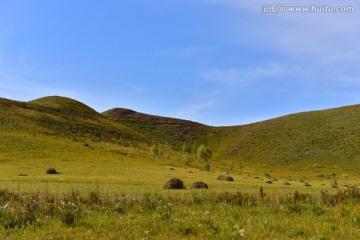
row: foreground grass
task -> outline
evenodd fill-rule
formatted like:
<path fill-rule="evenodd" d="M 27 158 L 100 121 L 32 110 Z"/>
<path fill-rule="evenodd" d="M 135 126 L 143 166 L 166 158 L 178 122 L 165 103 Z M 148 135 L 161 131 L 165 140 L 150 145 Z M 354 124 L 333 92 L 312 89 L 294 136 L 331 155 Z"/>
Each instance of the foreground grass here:
<path fill-rule="evenodd" d="M 321 192 L 320 197 L 296 192 L 289 194 L 252 194 L 203 191 L 199 190 L 185 191 L 180 190 L 168 191 L 159 194 L 146 193 L 138 195 L 132 194 L 104 194 L 94 189 L 88 192 L 73 191 L 63 194 L 45 191 L 34 193 L 16 193 L 5 190 L 0 190 L 0 233 L 3 239 L 276 239 L 360 239 L 360 192 L 355 187 L 332 194 Z"/>

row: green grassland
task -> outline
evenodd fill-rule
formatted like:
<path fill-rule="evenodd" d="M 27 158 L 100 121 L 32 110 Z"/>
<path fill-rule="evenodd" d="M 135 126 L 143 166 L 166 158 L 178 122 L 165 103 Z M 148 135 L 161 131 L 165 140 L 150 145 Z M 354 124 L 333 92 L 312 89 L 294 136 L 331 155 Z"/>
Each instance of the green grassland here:
<path fill-rule="evenodd" d="M 248 125 L 228 127 L 213 127 L 189 121 L 148 115 L 125 109 L 112 109 L 101 114 L 79 102 L 65 97 L 47 97 L 28 102 L 19 102 L 0 98 L 0 222 L 0 231 L 4 239 L 120 239 L 275 239 L 360 239 L 360 195 L 356 191 L 349 197 L 346 192 L 348 188 L 360 186 L 360 105 L 290 115 Z M 205 171 L 195 153 L 199 144 L 204 144 L 214 153 L 209 162 L 211 171 Z M 174 177 L 182 179 L 187 189 L 181 190 L 163 190 L 166 181 Z M 152 156 L 149 151 L 152 144 L 163 144 L 165 151 L 161 156 Z M 208 183 L 209 190 L 194 190 L 189 187 L 195 180 Z M 236 181 L 232 182 L 216 180 L 219 174 L 232 176 Z M 291 197 L 295 191 L 310 195 L 299 201 Z M 33 214 L 26 206 L 36 200 L 38 206 Z M 49 175 L 44 172 L 52 166 L 61 174 Z M 127 197 L 122 210 L 117 208 L 122 195 Z M 53 216 L 45 206 L 52 201 L 55 207 Z M 259 198 L 259 187 L 264 189 L 266 197 Z M 71 219 L 67 222 L 67 213 Z M 63 199 L 67 204 L 60 204 Z M 335 199 L 330 203 L 327 199 Z M 7 202 L 10 207 L 5 209 Z M 185 143 L 186 151 L 182 149 Z"/>
<path fill-rule="evenodd" d="M 320 171 L 335 171 L 341 174 L 357 174 L 360 167 L 360 154 L 358 150 L 360 146 L 360 105 L 356 105 L 334 109 L 294 114 L 248 125 L 228 127 L 212 127 L 183 120 L 147 115 L 124 109 L 113 109 L 104 113 L 105 116 L 131 128 L 145 136 L 152 142 L 168 142 L 176 150 L 180 150 L 184 142 L 190 147 L 205 143 L 214 153 L 213 162 L 218 165 L 242 165 L 255 171 L 276 171 L 287 174 L 315 174 Z M 322 168 L 313 168 L 314 165 Z"/>
<path fill-rule="evenodd" d="M 62 195 L 46 190 L 24 194 L 19 194 L 5 190 L 0 191 L 0 216 L 1 222 L 0 233 L 3 239 L 177 239 L 330 239 L 360 239 L 360 191 L 355 189 L 330 194 L 323 191 L 318 199 L 310 195 L 296 192 L 292 194 L 273 194 L 265 190 L 262 195 L 209 191 L 201 191 L 184 192 L 180 189 L 176 194 L 172 192 L 157 194 L 146 193 L 140 194 L 119 193 L 117 194 L 101 193 L 94 189 L 84 193 L 74 190 Z"/>
<path fill-rule="evenodd" d="M 312 177 L 318 173 L 327 173 L 334 172 L 338 175 L 346 174 L 350 176 L 357 175 L 360 166 L 360 153 L 358 149 L 360 145 L 360 105 L 351 106 L 334 109 L 295 114 L 248 125 L 228 127 L 212 127 L 189 121 L 155 116 L 138 113 L 127 109 L 112 109 L 101 114 L 81 103 L 74 100 L 62 97 L 46 97 L 26 103 L 0 99 L 0 108 L 1 112 L 0 121 L 0 156 L 2 160 L 31 158 L 38 159 L 48 158 L 53 160 L 62 159 L 67 155 L 68 160 L 81 160 L 79 155 L 89 158 L 95 159 L 114 158 L 114 154 L 121 158 L 136 161 L 148 162 L 154 160 L 149 157 L 150 146 L 157 143 L 166 144 L 169 153 L 159 162 L 171 162 L 176 165 L 180 163 L 179 157 L 183 144 L 187 145 L 189 152 L 193 152 L 201 144 L 205 144 L 214 153 L 211 162 L 212 167 L 220 169 L 237 170 L 261 174 L 271 171 L 284 177 L 291 175 Z"/>

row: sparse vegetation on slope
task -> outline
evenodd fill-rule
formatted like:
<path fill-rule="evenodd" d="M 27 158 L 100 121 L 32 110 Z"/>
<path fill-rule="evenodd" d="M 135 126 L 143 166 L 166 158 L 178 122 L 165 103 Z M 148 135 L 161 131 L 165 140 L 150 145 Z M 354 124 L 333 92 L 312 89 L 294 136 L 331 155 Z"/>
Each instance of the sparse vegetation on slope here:
<path fill-rule="evenodd" d="M 304 170 L 314 172 L 320 171 L 318 166 L 322 167 L 324 171 L 353 171 L 360 168 L 360 153 L 358 149 L 360 145 L 360 104 L 341 108 L 294 114 L 248 125 L 228 127 L 210 127 L 188 121 L 148 115 L 125 109 L 112 109 L 102 114 L 125 125 L 146 136 L 153 142 L 167 142 L 175 149 L 179 151 L 184 144 L 196 149 L 201 144 L 206 144 L 213 151 L 215 164 L 228 168 L 236 166 L 239 170 L 244 167 L 259 171 L 273 170 L 283 167 L 286 173 Z"/>
<path fill-rule="evenodd" d="M 316 172 L 321 168 L 342 168 L 346 167 L 350 170 L 360 168 L 360 153 L 358 150 L 360 146 L 360 105 L 354 105 L 340 108 L 294 114 L 262 122 L 242 126 L 221 128 L 219 132 L 218 138 L 223 140 L 221 145 L 214 144 L 215 152 L 217 156 L 231 159 L 237 159 L 248 164 L 252 163 L 269 167 L 273 165 L 277 168 L 282 166 L 285 168 L 313 168 Z"/>
<path fill-rule="evenodd" d="M 63 158 L 64 152 L 74 157 L 80 152 L 89 154 L 96 149 L 97 154 L 109 152 L 122 155 L 130 151 L 137 152 L 134 157 L 146 160 L 187 162 L 188 166 L 196 155 L 198 147 L 202 144 L 206 145 L 212 151 L 213 155 L 211 162 L 212 167 L 249 171 L 266 172 L 273 171 L 287 175 L 308 173 L 315 174 L 328 174 L 335 173 L 339 175 L 353 174 L 360 169 L 360 153 L 358 149 L 360 145 L 360 105 L 351 106 L 334 109 L 294 114 L 248 125 L 228 127 L 212 127 L 189 121 L 155 116 L 139 113 L 126 109 L 112 109 L 101 114 L 81 103 L 71 99 L 62 97 L 45 97 L 27 103 L 0 99 L 0 138 L 1 151 L 0 157 L 12 159 L 27 158 Z"/>
<path fill-rule="evenodd" d="M 43 158 L 62 159 L 66 156 L 72 155 L 70 159 L 85 153 L 95 150 L 92 146 L 96 145 L 106 151 L 122 151 L 119 149 L 132 147 L 135 150 L 145 148 L 146 141 L 143 136 L 124 126 L 119 123 L 110 120 L 83 104 L 71 99 L 60 97 L 48 97 L 36 100 L 27 103 L 14 101 L 4 99 L 0 99 L 0 146 L 2 150 L 0 153 L 0 159 Z"/>
<path fill-rule="evenodd" d="M 214 134 L 217 130 L 215 128 L 194 122 L 172 118 L 150 115 L 136 112 L 128 109 L 116 108 L 105 112 L 102 114 L 142 134 L 152 141 L 159 143 L 168 143 L 175 149 L 179 151 L 185 142 L 191 146 L 194 143 L 199 145 L 203 142 L 207 142 Z"/>

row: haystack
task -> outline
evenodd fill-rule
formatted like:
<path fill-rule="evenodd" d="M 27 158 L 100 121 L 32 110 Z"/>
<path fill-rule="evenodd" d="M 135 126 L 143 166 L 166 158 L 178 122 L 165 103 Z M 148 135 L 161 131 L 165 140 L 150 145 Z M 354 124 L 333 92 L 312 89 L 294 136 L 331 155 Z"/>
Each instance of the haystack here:
<path fill-rule="evenodd" d="M 46 172 L 46 174 L 59 174 L 59 172 L 57 172 L 55 168 L 49 168 Z"/>
<path fill-rule="evenodd" d="M 194 182 L 191 187 L 191 188 L 200 189 L 208 189 L 208 185 L 205 183 L 201 181 L 196 181 L 198 182 Z"/>
<path fill-rule="evenodd" d="M 219 180 L 230 181 L 234 181 L 234 179 L 230 176 L 223 175 L 219 175 L 217 179 Z"/>
<path fill-rule="evenodd" d="M 184 182 L 177 178 L 173 178 L 171 179 L 165 184 L 163 188 L 166 189 L 186 189 L 183 183 Z"/>

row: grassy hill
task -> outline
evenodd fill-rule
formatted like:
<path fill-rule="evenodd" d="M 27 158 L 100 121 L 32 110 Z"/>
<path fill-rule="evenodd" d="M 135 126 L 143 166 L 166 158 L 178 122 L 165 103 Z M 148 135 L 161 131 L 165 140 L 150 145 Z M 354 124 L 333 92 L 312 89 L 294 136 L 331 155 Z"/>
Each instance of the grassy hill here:
<path fill-rule="evenodd" d="M 227 127 L 212 127 L 188 121 L 149 115 L 136 112 L 126 109 L 112 109 L 102 114 L 125 125 L 146 136 L 153 141 L 169 142 L 178 150 L 184 142 L 188 145 L 204 143 L 214 152 L 213 161 L 222 167 L 237 166 L 243 166 L 265 172 L 270 170 L 275 171 L 298 171 L 302 170 L 319 172 L 326 171 L 335 171 L 340 167 L 341 171 L 350 172 L 360 168 L 360 105 L 355 105 L 340 108 L 294 114 L 248 125 Z"/>
<path fill-rule="evenodd" d="M 147 137 L 151 141 L 157 143 L 169 143 L 175 150 L 180 150 L 183 144 L 186 143 L 190 146 L 195 143 L 196 144 L 207 143 L 215 133 L 217 129 L 213 127 L 190 121 L 172 118 L 156 116 L 137 112 L 128 109 L 120 108 L 116 108 L 104 112 L 103 115 L 124 125 Z"/>
<path fill-rule="evenodd" d="M 305 238 L 328 239 L 332 237 L 339 239 L 359 239 L 359 210 L 360 192 L 356 189 L 360 184 L 360 152 L 360 105 L 290 115 L 248 125 L 228 127 L 212 127 L 188 121 L 144 114 L 125 109 L 114 109 L 101 114 L 81 103 L 68 98 L 58 97 L 47 97 L 28 102 L 22 102 L 0 99 L 0 234 L 11 239 L 22 237 L 41 239 L 57 238 L 136 239 L 142 238 L 175 239 L 235 239 L 244 238 L 255 239 L 282 238 L 286 239 Z M 181 148 L 183 143 L 195 147 L 203 142 L 214 152 L 209 172 L 195 167 L 203 166 L 192 156 L 193 163 L 185 165 Z M 166 143 L 174 149 L 161 157 L 151 157 L 148 150 L 153 143 Z M 175 177 L 180 178 L 188 189 L 179 190 L 163 189 L 164 183 Z M 210 190 L 189 188 L 196 181 L 205 181 Z M 230 182 L 216 180 L 219 175 L 231 174 L 234 180 Z M 60 174 L 49 175 L 44 172 L 50 167 L 55 167 Z M 317 177 L 322 172 L 325 177 Z"/>
<path fill-rule="evenodd" d="M 249 170 L 263 172 L 270 171 L 334 171 L 339 168 L 343 172 L 360 170 L 360 105 L 349 106 L 333 109 L 294 114 L 248 125 L 228 127 L 213 127 L 189 121 L 144 114 L 127 109 L 119 108 L 109 110 L 101 114 L 79 102 L 65 97 L 47 97 L 28 102 L 19 102 L 0 98 L 0 157 L 8 159 L 31 158 L 64 158 L 73 159 L 80 154 L 92 159 L 97 159 L 103 157 L 114 157 L 110 154 L 127 155 L 130 151 L 135 159 L 148 159 L 149 146 L 154 143 L 166 143 L 179 153 L 171 152 L 180 155 L 181 148 L 184 143 L 193 148 L 204 142 L 214 153 L 212 161 L 213 166 L 228 168 L 239 166 Z"/>
<path fill-rule="evenodd" d="M 64 158 L 73 159 L 77 156 L 82 155 L 94 155 L 93 151 L 95 145 L 104 151 L 120 151 L 117 149 L 130 148 L 143 148 L 139 145 L 147 143 L 144 137 L 130 129 L 116 122 L 110 120 L 84 104 L 68 98 L 60 97 L 47 97 L 28 102 L 21 102 L 4 99 L 0 99 L 0 157 L 7 159 L 17 159 L 28 158 L 43 159 Z"/>
<path fill-rule="evenodd" d="M 219 132 L 218 139 L 222 139 L 222 144 L 218 145 L 214 144 L 213 147 L 219 155 L 225 158 L 234 159 L 251 164 L 263 165 L 267 168 L 273 166 L 278 169 L 284 168 L 295 169 L 316 167 L 314 168 L 329 167 L 336 169 L 341 167 L 349 171 L 360 168 L 360 105 L 355 105 L 340 108 L 294 114 L 252 124 L 241 126 L 221 128 Z"/>
<path fill-rule="evenodd" d="M 79 102 L 72 99 L 61 97 L 45 97 L 29 102 L 28 105 L 33 108 L 39 113 L 37 121 L 38 123 L 47 128 L 53 130 L 56 135 L 60 135 L 90 139 L 94 141 L 99 141 L 123 143 L 127 143 L 132 140 L 137 141 L 143 140 L 143 137 L 132 130 L 122 125 L 111 121 L 91 108 L 82 103 Z"/>

